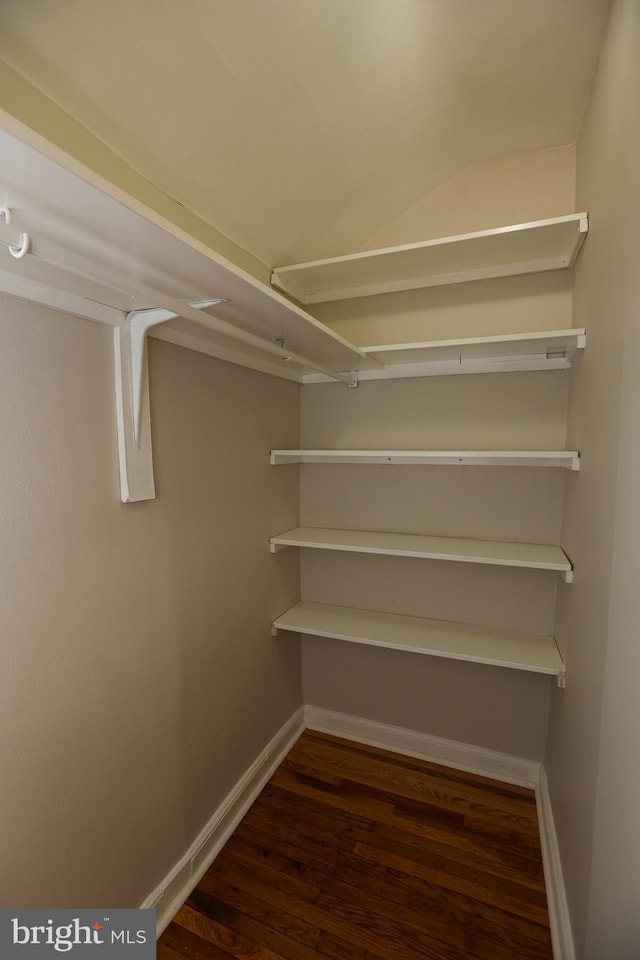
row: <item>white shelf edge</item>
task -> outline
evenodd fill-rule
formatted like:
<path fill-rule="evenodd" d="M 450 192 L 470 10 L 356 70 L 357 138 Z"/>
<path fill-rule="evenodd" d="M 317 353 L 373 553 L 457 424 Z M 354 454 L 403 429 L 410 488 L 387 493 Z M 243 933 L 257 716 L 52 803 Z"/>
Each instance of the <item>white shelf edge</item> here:
<path fill-rule="evenodd" d="M 321 463 L 403 465 L 454 465 L 477 466 L 514 466 L 559 467 L 576 471 L 580 469 L 579 451 L 440 451 L 436 450 L 422 451 L 396 450 L 318 450 L 306 449 L 292 450 L 274 450 L 270 454 L 270 465 L 279 465 L 297 463 Z"/>
<path fill-rule="evenodd" d="M 23 123 L 17 120 L 4 110 L 0 110 L 0 135 L 8 137 L 19 143 L 27 158 L 24 163 L 25 169 L 29 169 L 28 155 L 33 152 L 44 159 L 53 171 L 54 167 L 62 168 L 64 178 L 70 177 L 96 191 L 113 202 L 113 209 L 120 206 L 130 213 L 142 218 L 152 227 L 158 228 L 165 234 L 217 266 L 279 307 L 303 321 L 305 326 L 316 329 L 329 340 L 342 346 L 354 356 L 354 361 L 364 357 L 359 348 L 273 288 L 270 284 L 259 279 L 143 202 L 137 199 Z M 28 294 L 16 294 L 27 298 Z"/>
<path fill-rule="evenodd" d="M 379 295 L 395 293 L 438 286 L 446 286 L 468 282 L 563 269 L 570 267 L 571 257 L 559 257 L 530 261 L 525 261 L 493 268 L 487 267 L 462 270 L 428 277 L 421 275 L 397 281 L 382 281 L 359 287 L 335 289 L 329 294 L 290 294 L 305 305 L 309 305 Z"/>
<path fill-rule="evenodd" d="M 120 468 L 121 499 L 126 503 L 155 497 L 149 423 L 146 341 L 151 327 L 183 319 L 183 330 L 164 334 L 165 340 L 300 383 L 309 369 L 354 386 L 355 374 L 334 369 L 342 364 L 376 366 L 380 364 L 297 305 L 186 234 L 153 216 L 151 211 L 119 193 L 117 199 L 104 181 L 40 139 L 36 145 L 26 128 L 17 133 L 0 129 L 6 226 L 12 206 L 17 213 L 19 235 L 27 237 L 25 258 L 8 257 L 0 272 L 0 290 L 114 328 L 116 426 Z M 64 224 L 76 221 L 72 245 Z M 52 216 L 51 196 L 56 209 L 66 211 L 66 217 Z M 224 293 L 206 294 L 210 284 Z M 187 293 L 201 285 L 201 297 Z M 199 307 L 216 307 L 215 316 Z M 3 239 L 16 240 L 3 229 Z M 224 304 L 234 305 L 225 317 Z M 7 116 L 0 111 L 1 128 Z"/>
<path fill-rule="evenodd" d="M 358 382 L 365 381 L 471 374 L 500 374 L 514 372 L 520 373 L 536 371 L 566 370 L 571 368 L 571 360 L 566 357 L 549 357 L 541 355 L 536 357 L 523 358 L 519 357 L 484 360 L 464 359 L 459 362 L 453 361 L 429 361 L 406 363 L 387 364 L 381 369 L 360 371 L 357 375 Z M 333 383 L 335 379 L 318 373 L 303 374 L 302 384 Z"/>
<path fill-rule="evenodd" d="M 561 547 L 554 545 L 531 544 L 437 536 L 396 534 L 368 531 L 337 530 L 303 527 L 283 532 L 270 539 L 270 552 L 275 553 L 288 547 L 422 559 L 528 569 L 561 573 L 567 582 L 571 582 L 573 572 L 571 563 Z M 539 555 L 543 551 L 555 553 L 555 558 L 541 559 Z"/>
<path fill-rule="evenodd" d="M 522 633 L 510 630 L 494 630 L 471 625 L 355 609 L 301 601 L 273 621 L 271 633 L 275 636 L 280 631 L 352 642 L 405 652 L 439 657 L 537 673 L 556 677 L 559 686 L 565 687 L 565 666 L 553 637 Z M 545 662 L 531 662 L 533 658 L 528 659 L 496 655 L 496 638 L 513 642 L 513 647 L 516 651 L 520 640 L 524 646 L 528 643 L 545 644 Z M 455 629 L 468 630 L 473 638 L 468 645 L 442 642 L 442 635 Z M 424 633 L 425 643 L 419 644 L 408 639 L 410 632 L 415 638 L 416 631 Z M 426 639 L 430 633 L 434 639 L 430 646 Z M 481 648 L 485 643 L 485 653 L 481 654 L 475 647 Z M 439 634 L 441 638 L 439 644 L 435 639 Z M 360 629 L 353 629 L 360 622 Z"/>
<path fill-rule="evenodd" d="M 478 337 L 460 338 L 430 341 L 408 342 L 363 346 L 359 348 L 366 354 L 382 354 L 399 351 L 406 351 L 411 354 L 418 350 L 424 350 L 435 351 L 446 348 L 459 348 L 490 345 L 508 344 L 519 345 L 526 349 L 527 344 L 542 341 L 575 341 L 573 349 L 580 349 L 584 347 L 586 331 L 584 328 L 568 328 L 570 329 L 542 331 L 514 334 L 507 334 Z"/>
<path fill-rule="evenodd" d="M 581 233 L 588 233 L 588 215 L 585 211 L 558 217 L 526 222 L 457 235 L 450 235 L 446 237 L 357 252 L 332 258 L 327 258 L 304 262 L 274 269 L 274 273 L 290 273 L 314 267 L 343 262 L 348 262 L 386 255 L 398 252 L 415 250 L 470 240 L 480 239 L 510 233 L 515 233 L 563 223 L 576 222 Z"/>
<path fill-rule="evenodd" d="M 112 327 L 121 325 L 125 316 L 123 311 L 76 294 L 69 293 L 59 288 L 0 269 L 0 292 L 33 302 L 49 308 Z M 194 324 L 192 333 L 176 329 L 169 324 L 163 324 L 149 331 L 150 338 L 160 340 L 277 377 L 300 383 L 304 382 L 304 376 L 295 364 L 278 362 L 277 358 L 264 354 L 264 360 L 261 356 L 242 353 L 242 344 L 237 343 L 231 348 L 199 335 Z M 332 378 L 326 377 L 326 382 L 334 382 Z M 324 380 L 324 375 L 316 374 Z"/>
<path fill-rule="evenodd" d="M 383 361 L 383 368 L 360 371 L 358 381 L 455 375 L 560 370 L 570 369 L 575 353 L 585 347 L 586 331 L 582 328 L 480 337 L 361 346 L 363 353 Z M 303 376 L 303 383 L 331 383 L 331 378 L 317 373 L 308 373 Z"/>
<path fill-rule="evenodd" d="M 573 214 L 418 242 L 278 267 L 271 272 L 271 284 L 306 304 L 311 304 L 455 283 L 571 267 L 575 262 L 588 231 L 588 215 L 584 212 Z M 295 277 L 305 273 L 318 275 L 322 269 L 368 261 L 375 273 L 375 264 L 386 257 L 425 251 L 434 248 L 498 237 L 507 234 L 520 234 L 574 222 L 577 228 L 572 244 L 561 253 L 548 257 L 538 256 L 533 260 L 521 260 L 476 267 L 470 266 L 430 275 L 418 273 L 415 277 L 386 280 L 373 280 L 368 284 L 360 282 L 354 286 L 339 287 L 335 285 L 324 290 L 302 289 Z"/>

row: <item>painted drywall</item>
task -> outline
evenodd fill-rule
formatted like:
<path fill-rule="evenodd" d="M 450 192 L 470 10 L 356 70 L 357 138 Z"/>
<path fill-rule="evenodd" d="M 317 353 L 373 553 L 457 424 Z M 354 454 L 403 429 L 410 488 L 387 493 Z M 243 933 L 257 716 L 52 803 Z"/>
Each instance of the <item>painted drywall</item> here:
<path fill-rule="evenodd" d="M 373 249 L 500 227 L 512 223 L 523 223 L 573 212 L 573 197 L 575 186 L 575 145 L 530 151 L 490 160 L 466 167 L 444 181 L 395 221 L 374 234 L 361 249 Z"/>
<path fill-rule="evenodd" d="M 571 301 L 572 277 L 569 271 L 544 273 L 459 284 L 452 287 L 442 286 L 315 305 L 311 309 L 316 317 L 358 346 L 504 334 L 512 332 L 530 332 L 571 327 Z"/>
<path fill-rule="evenodd" d="M 303 645 L 304 702 L 533 759 L 544 755 L 550 679 L 540 676 L 309 638 Z M 567 378 L 560 372 L 364 382 L 355 390 L 322 384 L 303 386 L 302 442 L 304 447 L 441 449 L 488 448 L 561 448 L 564 444 Z M 301 470 L 301 523 L 305 525 L 549 542 L 559 541 L 563 475 L 552 469 L 365 466 L 351 465 L 302 465 Z M 302 594 L 306 600 L 547 633 L 552 632 L 556 589 L 567 590 L 555 574 L 457 563 L 345 554 L 302 550 Z"/>
<path fill-rule="evenodd" d="M 119 502 L 111 329 L 4 296 L 0 308 L 0 442 L 3 466 L 0 472 L 0 556 L 2 664 L 0 674 L 1 821 L 5 824 L 0 884 L 2 906 L 137 906 L 173 867 L 233 785 L 301 701 L 298 645 L 270 636 L 269 620 L 298 599 L 299 579 L 295 555 L 274 566 L 268 550 L 268 536 L 297 521 L 298 493 L 295 477 L 268 468 L 269 447 L 298 445 L 298 386 L 163 343 L 150 342 L 152 428 L 158 497 L 155 501 L 124 505 Z"/>
<path fill-rule="evenodd" d="M 149 180 L 260 259 L 274 265 L 353 252 L 384 224 L 399 216 L 443 180 L 470 164 L 532 149 L 573 143 L 580 128 L 609 0 L 455 0 L 322 0 L 318 2 L 295 0 L 108 0 L 2 0 L 0 7 L 0 51 L 8 62 Z"/>
<path fill-rule="evenodd" d="M 359 298 L 310 306 L 314 316 L 357 345 L 366 345 L 570 328 L 572 277 L 570 271 L 557 271 Z M 538 150 L 469 167 L 444 182 L 405 214 L 382 229 L 367 243 L 366 248 L 391 246 L 574 213 L 575 173 L 575 149 L 570 146 L 547 150 Z"/>
<path fill-rule="evenodd" d="M 128 196 L 129 202 L 138 203 L 145 210 L 168 222 L 264 282 L 269 282 L 270 270 L 264 263 L 228 238 L 224 233 L 202 219 L 127 163 L 108 145 L 87 129 L 72 116 L 0 58 L 0 114 L 3 128 L 49 155 L 57 148 L 61 150 L 70 158 L 65 164 L 83 177 L 83 165 Z M 80 166 L 74 169 L 73 160 Z"/>
<path fill-rule="evenodd" d="M 579 960 L 636 960 L 640 946 L 640 848 L 637 821 L 640 799 L 637 760 L 640 751 L 639 660 L 638 631 L 640 616 L 637 575 L 640 564 L 640 521 L 637 496 L 640 449 L 638 430 L 640 350 L 638 325 L 640 237 L 640 144 L 637 125 L 640 114 L 640 8 L 634 0 L 616 0 L 577 154 L 577 203 L 590 212 L 590 234 L 575 275 L 574 324 L 587 327 L 589 346 L 579 371 L 571 378 L 569 441 L 581 447 L 583 471 L 567 483 L 564 537 L 577 568 L 574 589 L 563 597 L 559 611 L 559 638 L 567 658 L 568 680 L 566 695 L 552 697 L 547 768 Z"/>
<path fill-rule="evenodd" d="M 568 380 L 565 371 L 363 382 L 355 391 L 323 384 L 303 386 L 302 445 L 310 448 L 481 449 L 564 449 Z M 544 757 L 550 682 L 546 677 L 309 638 L 303 642 L 303 675 L 305 702 L 533 759 Z M 301 522 L 305 525 L 552 543 L 560 543 L 564 471 L 532 468 L 484 468 L 305 465 L 301 467 Z M 551 573 L 397 558 L 339 554 L 302 550 L 302 596 L 310 600 L 552 634 L 556 595 L 571 589 Z M 369 297 L 314 306 L 315 315 L 358 345 L 390 343 L 569 328 L 572 324 L 571 272 L 561 271 Z M 411 217 L 394 223 L 377 235 L 378 241 L 396 243 L 496 225 L 497 209 L 504 224 L 574 211 L 573 151 L 569 148 L 516 157 L 481 166 L 454 180 L 413 209 Z M 484 186 L 469 206 L 467 193 L 472 184 Z"/>

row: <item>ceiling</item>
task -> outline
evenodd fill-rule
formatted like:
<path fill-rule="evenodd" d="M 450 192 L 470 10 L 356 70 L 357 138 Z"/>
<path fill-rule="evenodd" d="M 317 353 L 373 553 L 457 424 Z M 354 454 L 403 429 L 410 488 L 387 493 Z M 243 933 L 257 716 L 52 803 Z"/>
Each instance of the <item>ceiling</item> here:
<path fill-rule="evenodd" d="M 610 5 L 609 0 L 107 0 L 2 0 L 0 7 L 0 51 L 7 61 L 150 181 L 270 266 L 351 252 L 459 170 L 492 158 L 576 142 Z"/>

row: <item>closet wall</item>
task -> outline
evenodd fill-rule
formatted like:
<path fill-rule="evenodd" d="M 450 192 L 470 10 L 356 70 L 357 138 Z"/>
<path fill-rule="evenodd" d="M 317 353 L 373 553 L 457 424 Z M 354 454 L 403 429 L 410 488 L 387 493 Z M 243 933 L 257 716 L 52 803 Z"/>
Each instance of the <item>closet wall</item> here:
<path fill-rule="evenodd" d="M 270 447 L 299 445 L 299 388 L 294 384 L 159 342 L 150 342 L 151 399 L 157 500 L 124 505 L 119 501 L 111 329 L 4 296 L 0 301 L 0 448 L 3 454 L 0 475 L 0 581 L 10 585 L 0 604 L 1 822 L 7 824 L 0 881 L 0 902 L 16 907 L 140 903 L 176 863 L 232 787 L 301 702 L 299 650 L 285 638 L 270 638 L 270 619 L 299 599 L 299 574 L 294 553 L 275 568 L 267 548 L 269 535 L 298 521 L 297 478 L 268 468 Z"/>
<path fill-rule="evenodd" d="M 330 384 L 306 385 L 302 390 L 302 446 L 308 448 L 563 449 L 566 431 L 567 377 L 566 371 L 437 377 L 362 383 L 355 391 Z M 544 676 L 315 638 L 303 639 L 303 678 L 306 703 L 534 759 L 543 759 L 551 681 Z M 301 525 L 552 543 L 560 543 L 564 470 L 544 468 L 301 465 Z M 302 596 L 306 600 L 547 633 L 552 633 L 557 592 L 572 589 L 553 573 L 457 563 L 302 550 Z M 555 272 L 350 300 L 315 308 L 315 315 L 358 344 L 378 343 L 567 328 L 571 326 L 571 273 Z M 494 225 L 498 205 L 504 223 L 564 214 L 574 211 L 573 154 L 570 150 L 548 151 L 464 172 L 435 197 L 425 199 L 407 220 L 430 213 L 422 232 L 428 237 L 435 219 L 443 234 Z M 466 205 L 468 178 L 484 183 L 485 204 Z M 394 243 L 401 242 L 397 223 L 389 228 Z M 509 197 L 520 198 L 510 210 Z"/>
<path fill-rule="evenodd" d="M 78 162 L 80 176 L 84 165 L 105 179 L 102 187 L 109 195 L 118 197 L 119 191 L 126 195 L 128 204 L 139 203 L 148 215 L 151 210 L 159 222 L 167 221 L 264 282 L 269 283 L 270 270 L 265 264 L 155 185 L 124 161 L 120 156 L 73 117 L 0 58 L 0 106 L 3 129 L 24 138 L 38 148 L 38 138 L 43 137 L 42 145 L 46 154 L 51 155 L 52 146 L 63 151 L 65 159 L 63 165 L 69 165 L 69 157 Z"/>
<path fill-rule="evenodd" d="M 613 13 L 577 152 L 577 202 L 590 210 L 591 230 L 575 275 L 574 323 L 588 328 L 588 345 L 580 369 L 572 374 L 568 442 L 580 446 L 584 468 L 578 477 L 567 478 L 564 540 L 577 565 L 573 590 L 563 595 L 558 635 L 567 662 L 568 688 L 559 696 L 553 693 L 548 746 L 547 768 L 579 958 L 590 960 L 637 958 L 640 941 L 640 834 L 638 830 L 640 731 L 640 595 L 637 584 L 640 567 L 640 513 L 638 505 L 640 466 L 640 326 L 638 308 L 640 299 L 640 7 L 635 0 L 617 0 Z"/>

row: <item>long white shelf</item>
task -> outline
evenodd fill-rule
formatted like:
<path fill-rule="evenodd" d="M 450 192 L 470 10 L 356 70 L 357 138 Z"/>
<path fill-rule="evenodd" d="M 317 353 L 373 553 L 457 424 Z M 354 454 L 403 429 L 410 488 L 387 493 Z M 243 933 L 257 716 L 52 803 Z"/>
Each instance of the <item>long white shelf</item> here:
<path fill-rule="evenodd" d="M 362 553 L 526 568 L 561 572 L 569 583 L 573 578 L 572 566 L 567 556 L 559 546 L 421 535 L 352 530 L 301 527 L 290 530 L 271 538 L 270 549 L 273 553 L 289 547 L 296 547 L 336 551 Z"/>
<path fill-rule="evenodd" d="M 151 500 L 155 495 L 151 446 L 148 379 L 146 375 L 146 338 L 152 334 L 160 339 L 282 378 L 301 382 L 310 371 L 347 384 L 355 383 L 355 370 L 378 366 L 380 362 L 368 356 L 270 286 L 257 279 L 111 185 L 52 146 L 36 137 L 37 146 L 22 142 L 23 129 L 17 137 L 0 129 L 2 209 L 0 213 L 0 290 L 113 328 L 116 419 L 122 501 Z"/>
<path fill-rule="evenodd" d="M 362 346 L 361 350 L 366 356 L 382 362 L 383 366 L 359 371 L 358 380 L 377 380 L 469 374 L 519 372 L 569 369 L 576 353 L 584 348 L 587 334 L 583 328 L 455 339 Z M 303 376 L 304 383 L 331 382 L 332 378 L 316 371 Z"/>
<path fill-rule="evenodd" d="M 553 637 L 502 629 L 497 629 L 445 621 L 440 621 L 315 603 L 303 601 L 284 613 L 273 622 L 272 629 L 274 635 L 281 631 L 336 639 L 415 653 L 486 664 L 556 676 L 560 686 L 565 686 L 565 667 Z"/>
<path fill-rule="evenodd" d="M 282 295 L 166 221 L 157 224 L 157 215 L 121 195 L 109 196 L 107 183 L 85 168 L 78 177 L 76 163 L 56 152 L 56 161 L 0 129 L 3 203 L 15 212 L 10 227 L 0 217 L 0 239 L 16 243 L 24 230 L 30 234 L 29 254 L 20 260 L 10 257 L 1 245 L 1 289 L 116 327 L 127 311 L 158 306 L 179 315 L 156 331 L 159 337 L 221 358 L 301 381 L 305 358 L 331 371 L 378 365 L 357 348 Z M 219 301 L 209 310 L 192 310 L 190 303 L 214 298 Z"/>
<path fill-rule="evenodd" d="M 300 449 L 278 450 L 273 449 L 270 454 L 270 465 L 298 463 L 379 464 L 398 465 L 532 466 L 545 467 L 560 467 L 576 471 L 580 468 L 579 451 L 488 451 L 394 450 L 343 450 L 339 449 L 325 450 Z"/>
<path fill-rule="evenodd" d="M 576 350 L 584 348 L 585 342 L 585 328 L 468 338 L 364 346 L 360 349 L 367 354 L 374 355 L 385 363 L 402 363 L 428 361 L 432 359 L 463 361 L 467 359 L 500 360 L 515 358 L 536 358 L 541 357 L 570 359 Z"/>
<path fill-rule="evenodd" d="M 573 265 L 588 231 L 588 218 L 586 212 L 564 216 L 349 255 L 279 267 L 272 272 L 271 283 L 303 303 L 308 304 L 491 278 L 566 268 Z"/>

